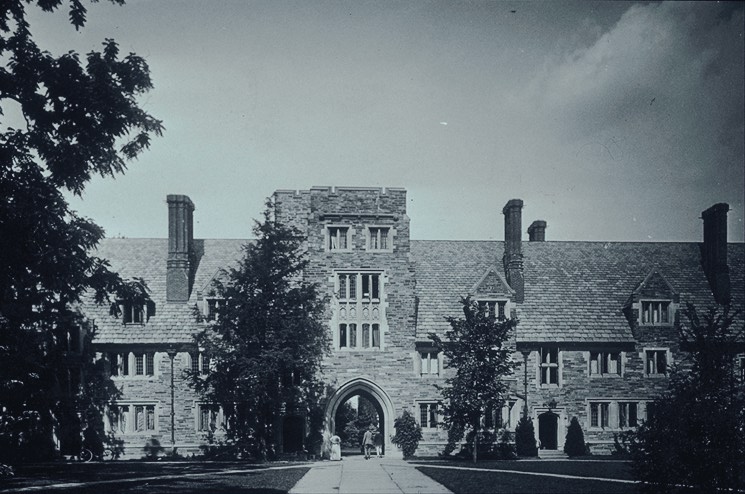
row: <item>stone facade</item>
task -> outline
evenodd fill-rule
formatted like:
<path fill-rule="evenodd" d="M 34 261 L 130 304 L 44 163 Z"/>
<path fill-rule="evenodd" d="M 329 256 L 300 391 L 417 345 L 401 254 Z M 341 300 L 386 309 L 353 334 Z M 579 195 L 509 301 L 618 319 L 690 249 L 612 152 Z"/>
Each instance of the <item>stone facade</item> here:
<path fill-rule="evenodd" d="M 722 244 L 722 225 L 726 230 L 726 209 L 717 204 L 709 214 L 707 239 L 717 245 L 648 243 L 545 242 L 546 221 L 534 221 L 529 228 L 529 242 L 522 242 L 522 200 L 510 199 L 505 207 L 505 242 L 412 241 L 404 189 L 316 187 L 301 191 L 276 190 L 273 197 L 276 218 L 302 231 L 310 262 L 304 276 L 321 287 L 328 300 L 328 328 L 334 348 L 323 364 L 323 379 L 332 389 L 326 400 L 326 437 L 335 432 L 334 413 L 349 398 L 358 394 L 373 402 L 380 416 L 387 454 L 400 454 L 390 442 L 395 418 L 408 409 L 426 426 L 418 455 L 435 455 L 443 450 L 447 434 L 432 423 L 440 396 L 438 389 L 450 371 L 432 346 L 427 334 L 447 332 L 446 316 L 459 316 L 459 298 L 468 295 L 495 305 L 519 320 L 513 344 L 519 366 L 510 382 L 513 390 L 491 421 L 511 431 L 524 411 L 533 419 L 537 437 L 543 449 L 562 449 L 569 421 L 577 416 L 593 452 L 607 452 L 612 448 L 614 435 L 641 422 L 651 412 L 648 406 L 666 387 L 670 367 L 686 361 L 678 342 L 682 308 L 688 301 L 705 308 L 726 295 L 742 306 L 745 295 L 743 276 L 745 260 L 743 244 Z M 194 310 L 209 314 L 212 281 L 240 258 L 242 241 L 193 239 L 193 205 L 187 196 L 169 196 L 169 240 L 107 239 L 98 251 L 125 277 L 143 277 L 147 282 L 157 309 L 137 324 L 125 323 L 93 305 L 86 308 L 97 329 L 93 344 L 109 367 L 120 369 L 112 379 L 122 394 L 111 407 L 128 407 L 128 424 L 110 423 L 109 428 L 124 445 L 126 456 L 142 456 L 147 445 L 197 454 L 208 439 L 206 421 L 219 426 L 221 411 L 204 409 L 184 378 L 184 369 L 205 365 L 190 336 L 204 324 L 196 321 Z M 147 354 L 154 354 L 152 375 L 148 375 Z M 126 353 L 128 376 L 123 376 L 121 356 Z M 278 438 L 278 450 L 286 443 Z"/>

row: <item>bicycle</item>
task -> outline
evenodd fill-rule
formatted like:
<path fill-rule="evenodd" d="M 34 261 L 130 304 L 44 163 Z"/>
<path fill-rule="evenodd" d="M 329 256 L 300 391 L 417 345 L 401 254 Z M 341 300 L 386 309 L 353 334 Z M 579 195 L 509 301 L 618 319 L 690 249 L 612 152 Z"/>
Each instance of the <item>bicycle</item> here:
<path fill-rule="evenodd" d="M 93 461 L 96 456 L 90 449 L 86 448 L 82 448 L 79 454 L 79 458 L 81 462 L 89 462 Z M 100 461 L 108 461 L 114 459 L 114 455 L 112 450 L 106 447 L 101 454 L 97 459 Z"/>

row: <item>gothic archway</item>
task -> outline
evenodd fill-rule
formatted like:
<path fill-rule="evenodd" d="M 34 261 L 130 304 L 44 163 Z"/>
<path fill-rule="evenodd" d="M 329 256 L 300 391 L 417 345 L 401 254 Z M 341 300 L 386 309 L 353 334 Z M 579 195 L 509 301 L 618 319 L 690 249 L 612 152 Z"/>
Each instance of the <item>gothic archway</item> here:
<path fill-rule="evenodd" d="M 335 432 L 335 417 L 340 406 L 353 396 L 359 395 L 370 401 L 377 410 L 380 418 L 380 428 L 384 438 L 384 451 L 387 457 L 403 455 L 390 441 L 390 436 L 395 433 L 393 425 L 395 418 L 395 409 L 387 393 L 374 382 L 365 378 L 355 378 L 341 385 L 328 400 L 325 412 L 325 420 L 324 443 L 328 441 Z M 327 450 L 326 443 L 323 450 Z"/>

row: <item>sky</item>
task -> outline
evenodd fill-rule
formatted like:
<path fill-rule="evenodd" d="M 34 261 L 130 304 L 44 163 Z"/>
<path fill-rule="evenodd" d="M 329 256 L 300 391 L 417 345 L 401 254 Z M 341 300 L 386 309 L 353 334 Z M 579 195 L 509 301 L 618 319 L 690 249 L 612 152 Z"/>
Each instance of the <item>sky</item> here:
<path fill-rule="evenodd" d="M 67 21 L 66 12 L 43 13 L 28 7 L 32 31 L 41 47 L 57 55 L 73 50 L 82 53 L 99 48 L 104 38 L 115 38 L 123 53 L 134 52 L 148 61 L 155 88 L 139 100 L 144 109 L 164 122 L 166 131 L 121 177 L 92 179 L 81 198 L 70 197 L 72 208 L 99 223 L 110 237 L 163 237 L 167 235 L 166 194 L 186 194 L 194 201 L 196 238 L 248 238 L 268 196 L 278 189 L 307 189 L 318 186 L 406 187 L 412 239 L 501 240 L 504 233 L 502 207 L 512 197 L 524 200 L 523 229 L 536 219 L 547 220 L 546 240 L 637 241 L 702 241 L 701 212 L 717 202 L 729 203 L 729 241 L 743 241 L 745 205 L 743 5 L 714 3 L 399 1 L 315 1 L 129 0 L 124 7 L 105 2 L 90 5 L 87 25 L 77 33 Z"/>

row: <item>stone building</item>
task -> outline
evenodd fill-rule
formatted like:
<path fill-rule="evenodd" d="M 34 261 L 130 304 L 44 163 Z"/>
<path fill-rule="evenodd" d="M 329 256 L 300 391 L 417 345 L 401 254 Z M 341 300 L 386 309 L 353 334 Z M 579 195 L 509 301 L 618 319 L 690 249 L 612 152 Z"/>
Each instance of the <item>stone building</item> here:
<path fill-rule="evenodd" d="M 522 200 L 512 199 L 503 207 L 505 241 L 412 241 L 404 189 L 316 187 L 301 191 L 275 191 L 277 217 L 306 233 L 310 264 L 305 275 L 330 295 L 328 321 L 333 350 L 323 365 L 324 380 L 334 389 L 325 402 L 327 433 L 335 432 L 334 416 L 341 405 L 354 396 L 363 396 L 376 407 L 388 454 L 398 454 L 390 442 L 394 419 L 407 409 L 418 418 L 425 434 L 417 454 L 436 454 L 445 446 L 446 434 L 437 427 L 440 396 L 435 384 L 442 384 L 449 371 L 427 335 L 446 333 L 446 316 L 459 316 L 460 298 L 469 295 L 497 317 L 518 317 L 514 356 L 521 363 L 511 381 L 513 390 L 502 409 L 485 413 L 486 426 L 513 430 L 526 404 L 543 451 L 561 450 L 570 418 L 577 417 L 594 451 L 609 451 L 615 433 L 635 426 L 653 411 L 648 404 L 666 387 L 670 367 L 686 358 L 677 340 L 682 308 L 690 302 L 702 309 L 731 298 L 734 307 L 745 306 L 745 249 L 742 243 L 727 243 L 727 204 L 718 204 L 703 212 L 703 242 L 546 242 L 546 221 L 532 221 L 523 240 Z M 194 239 L 192 203 L 187 196 L 168 195 L 169 230 L 167 239 L 105 239 L 97 253 L 125 278 L 143 278 L 151 291 L 152 303 L 146 307 L 118 300 L 120 311 L 89 305 L 84 309 L 96 328 L 93 346 L 106 360 L 109 374 L 122 393 L 111 406 L 119 412 L 106 426 L 124 443 L 126 456 L 140 456 L 148 443 L 194 453 L 225 420 L 221 408 L 202 402 L 186 384 L 184 369 L 209 372 L 209 358 L 194 346 L 192 334 L 208 323 L 219 300 L 211 286 L 223 269 L 237 263 L 245 240 Z M 303 417 L 287 416 L 281 425 L 276 448 L 289 452 L 300 449 L 307 428 Z M 195 311 L 202 312 L 207 322 L 197 322 Z M 737 360 L 743 370 L 745 354 Z"/>

